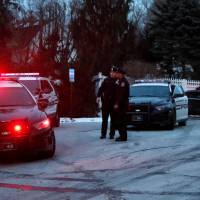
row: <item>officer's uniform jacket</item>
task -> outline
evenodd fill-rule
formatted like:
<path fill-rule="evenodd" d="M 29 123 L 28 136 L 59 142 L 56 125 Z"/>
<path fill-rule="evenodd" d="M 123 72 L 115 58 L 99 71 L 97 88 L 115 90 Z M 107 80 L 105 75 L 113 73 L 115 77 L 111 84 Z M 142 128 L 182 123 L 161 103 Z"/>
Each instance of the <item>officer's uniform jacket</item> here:
<path fill-rule="evenodd" d="M 123 111 L 127 110 L 128 106 L 129 90 L 129 84 L 126 78 L 124 77 L 121 79 L 116 80 L 115 84 L 116 86 L 115 102 L 115 106 L 116 104 L 120 110 L 125 110 Z"/>
<path fill-rule="evenodd" d="M 102 105 L 106 107 L 109 106 L 113 106 L 115 93 L 115 80 L 113 78 L 109 77 L 107 77 L 103 82 L 101 86 L 98 91 L 97 96 L 97 97 L 101 97 Z"/>

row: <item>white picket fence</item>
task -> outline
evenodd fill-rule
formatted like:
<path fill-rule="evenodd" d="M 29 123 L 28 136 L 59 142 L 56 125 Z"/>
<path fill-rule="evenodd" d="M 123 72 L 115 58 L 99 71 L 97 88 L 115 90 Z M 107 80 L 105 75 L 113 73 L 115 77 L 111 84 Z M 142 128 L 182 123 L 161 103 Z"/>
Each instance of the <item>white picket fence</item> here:
<path fill-rule="evenodd" d="M 197 89 L 195 88 L 200 87 L 200 81 L 196 80 L 192 80 L 180 79 L 176 79 L 164 78 L 161 80 L 166 80 L 171 82 L 173 84 L 183 85 L 181 86 L 183 87 L 185 91 Z"/>
<path fill-rule="evenodd" d="M 195 88 L 200 87 L 200 81 L 196 80 L 179 79 L 167 78 L 161 78 L 158 80 L 164 80 L 169 81 L 173 84 L 175 84 L 182 85 L 182 86 L 185 91 L 197 89 Z M 97 75 L 93 77 L 93 81 L 95 82 L 96 93 L 97 95 L 97 92 L 102 83 L 106 76 L 104 76 L 100 71 L 98 75 L 97 73 Z M 131 84 L 132 83 L 134 82 L 134 79 L 130 78 L 129 76 L 128 79 Z"/>

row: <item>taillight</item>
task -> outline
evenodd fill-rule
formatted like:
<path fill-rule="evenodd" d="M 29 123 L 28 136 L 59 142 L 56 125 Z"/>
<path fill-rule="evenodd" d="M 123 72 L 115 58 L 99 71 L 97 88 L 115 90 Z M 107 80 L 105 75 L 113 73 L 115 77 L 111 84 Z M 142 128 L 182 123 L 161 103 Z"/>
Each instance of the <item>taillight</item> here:
<path fill-rule="evenodd" d="M 19 136 L 29 133 L 29 126 L 27 121 L 25 120 L 18 120 L 14 121 L 11 121 L 8 126 L 8 130 L 12 135 Z"/>
<path fill-rule="evenodd" d="M 34 125 L 34 127 L 38 129 L 39 130 L 46 129 L 50 128 L 50 120 L 49 119 L 45 119 L 45 120 L 39 122 Z"/>

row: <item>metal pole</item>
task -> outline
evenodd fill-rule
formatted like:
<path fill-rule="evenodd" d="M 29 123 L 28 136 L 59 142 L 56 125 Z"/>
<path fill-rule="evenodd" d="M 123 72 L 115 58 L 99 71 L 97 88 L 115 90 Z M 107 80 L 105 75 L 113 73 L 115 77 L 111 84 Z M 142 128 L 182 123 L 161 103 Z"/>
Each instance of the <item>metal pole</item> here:
<path fill-rule="evenodd" d="M 70 82 L 70 116 L 72 120 L 72 113 L 73 115 L 72 111 L 73 112 L 72 108 L 73 110 L 73 84 L 74 83 Z"/>

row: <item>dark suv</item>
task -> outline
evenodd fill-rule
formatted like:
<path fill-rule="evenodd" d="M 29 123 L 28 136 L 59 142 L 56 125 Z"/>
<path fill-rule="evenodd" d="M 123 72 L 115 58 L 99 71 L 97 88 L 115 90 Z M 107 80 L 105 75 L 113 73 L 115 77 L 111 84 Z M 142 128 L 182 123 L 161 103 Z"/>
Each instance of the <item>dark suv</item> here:
<path fill-rule="evenodd" d="M 127 113 L 127 124 L 132 125 L 149 125 L 154 124 L 158 125 L 165 126 L 170 129 L 173 129 L 177 121 L 181 125 L 185 125 L 188 118 L 188 101 L 187 97 L 184 92 L 182 87 L 179 85 L 173 85 L 167 82 L 157 81 L 139 81 L 130 86 L 129 109 Z"/>
<path fill-rule="evenodd" d="M 31 153 L 36 152 L 42 154 L 46 157 L 53 157 L 55 150 L 55 139 L 54 132 L 51 125 L 49 120 L 45 112 L 43 111 L 47 105 L 47 102 L 39 99 L 37 104 L 31 93 L 21 84 L 14 80 L 10 79 L 0 78 L 0 152 L 11 151 L 17 151 L 23 153 Z"/>
<path fill-rule="evenodd" d="M 189 106 L 189 114 L 192 115 L 200 115 L 200 90 L 198 89 L 194 90 L 192 90 L 186 91 L 186 95 L 188 96 Z"/>

